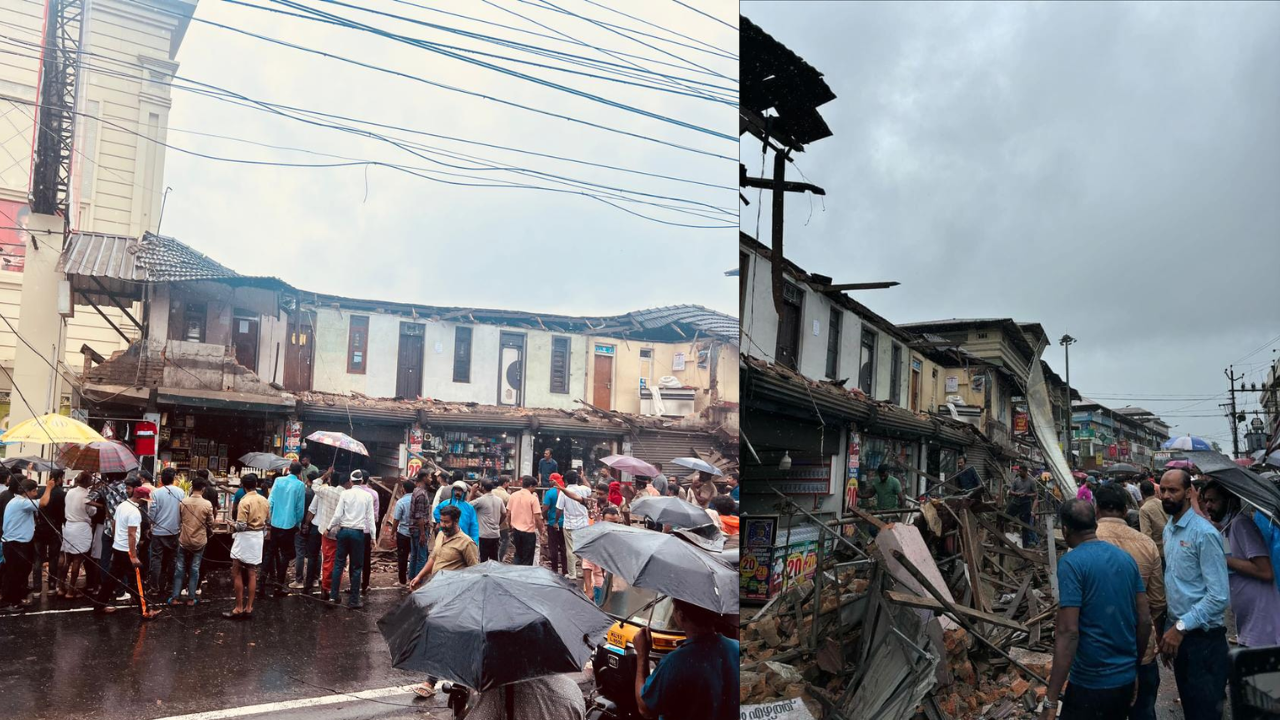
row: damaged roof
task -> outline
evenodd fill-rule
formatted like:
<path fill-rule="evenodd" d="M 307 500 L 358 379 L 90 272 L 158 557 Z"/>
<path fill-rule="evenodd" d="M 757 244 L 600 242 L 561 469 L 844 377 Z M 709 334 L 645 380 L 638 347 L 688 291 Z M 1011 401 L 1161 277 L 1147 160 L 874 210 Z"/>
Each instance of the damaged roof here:
<path fill-rule="evenodd" d="M 836 98 L 820 72 L 794 52 L 745 17 L 740 17 L 740 62 L 741 88 L 740 107 L 748 120 L 743 129 L 758 137 L 765 135 L 797 150 L 802 150 L 802 146 L 833 135 L 831 130 L 816 108 Z M 762 128 L 756 123 L 762 120 L 767 126 Z"/>
<path fill-rule="evenodd" d="M 214 280 L 242 284 L 264 284 L 288 287 L 284 282 L 275 278 L 246 276 L 232 270 L 174 238 L 147 232 L 141 238 L 101 233 L 72 233 L 59 260 L 58 268 L 68 276 L 75 291 L 97 302 L 108 302 L 108 296 L 140 298 L 143 284 Z"/>
<path fill-rule="evenodd" d="M 683 342 L 709 338 L 720 340 L 735 346 L 739 345 L 739 322 L 735 317 L 697 305 L 676 305 L 640 310 L 613 316 L 575 316 L 514 310 L 438 306 L 410 303 L 353 298 L 333 295 L 305 293 L 302 301 L 318 306 L 327 305 L 367 311 L 392 311 L 415 318 L 478 324 L 492 324 L 527 329 L 624 338 L 662 342 Z"/>

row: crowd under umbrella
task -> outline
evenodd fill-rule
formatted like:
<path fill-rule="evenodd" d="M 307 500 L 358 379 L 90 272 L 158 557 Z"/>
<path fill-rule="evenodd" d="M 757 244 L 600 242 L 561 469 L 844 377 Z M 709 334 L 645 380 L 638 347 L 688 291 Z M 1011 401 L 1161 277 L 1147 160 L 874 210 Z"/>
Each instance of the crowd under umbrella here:
<path fill-rule="evenodd" d="M 117 441 L 105 440 L 100 442 L 93 442 L 81 444 L 70 444 L 63 447 L 59 459 L 66 468 L 83 472 L 110 473 L 124 473 L 138 468 L 139 464 L 134 454 L 128 447 Z"/>
<path fill-rule="evenodd" d="M 389 646 L 393 667 L 433 675 L 479 691 L 541 676 L 580 672 L 589 659 L 594 645 L 600 644 L 613 620 L 584 596 L 574 583 L 544 568 L 488 561 L 462 570 L 440 572 L 377 621 L 378 628 Z"/>
<path fill-rule="evenodd" d="M 699 458 L 691 457 L 678 457 L 671 461 L 672 464 L 692 470 L 708 473 L 718 477 L 724 474 L 720 469 L 709 463 Z"/>
<path fill-rule="evenodd" d="M 308 441 L 332 447 L 338 450 L 345 450 L 353 454 L 369 456 L 369 452 L 364 444 L 344 433 L 327 431 L 316 431 L 306 437 Z"/>
<path fill-rule="evenodd" d="M 290 466 L 292 461 L 286 458 L 271 453 L 257 452 L 252 452 L 240 457 L 238 462 L 245 467 L 258 470 L 267 471 L 274 471 L 287 470 Z"/>
<path fill-rule="evenodd" d="M 1274 522 L 1280 519 L 1280 489 L 1272 482 L 1249 469 L 1241 467 L 1225 456 L 1216 452 L 1189 452 L 1187 459 L 1202 473 L 1209 476 L 1220 483 L 1224 487 L 1250 505 L 1260 510 Z"/>
<path fill-rule="evenodd" d="M 680 528 L 692 528 L 710 524 L 712 520 L 709 514 L 701 507 L 678 498 L 669 496 L 665 497 L 642 497 L 633 501 L 630 508 L 631 514 L 647 518 L 657 524 Z"/>
<path fill-rule="evenodd" d="M 655 466 L 632 456 L 615 454 L 600 458 L 600 462 L 613 469 L 644 477 L 655 477 L 661 474 Z"/>
<path fill-rule="evenodd" d="M 31 455 L 2 459 L 0 462 L 3 466 L 10 469 L 29 470 L 33 472 L 49 472 L 55 470 L 65 469 L 64 466 L 56 462 L 36 456 L 29 456 Z"/>
<path fill-rule="evenodd" d="M 678 536 L 621 524 L 604 522 L 592 525 L 575 532 L 574 553 L 598 565 L 634 587 L 650 590 L 722 614 L 735 614 L 739 612 L 739 573 L 703 550 Z"/>

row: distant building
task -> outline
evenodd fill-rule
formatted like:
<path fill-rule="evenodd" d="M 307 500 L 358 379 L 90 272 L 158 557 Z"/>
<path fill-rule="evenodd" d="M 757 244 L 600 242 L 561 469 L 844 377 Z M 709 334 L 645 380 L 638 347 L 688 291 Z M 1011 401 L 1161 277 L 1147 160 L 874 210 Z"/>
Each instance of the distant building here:
<path fill-rule="evenodd" d="M 1074 443 L 1078 449 L 1082 468 L 1087 470 L 1100 469 L 1115 462 L 1125 462 L 1153 469 L 1162 464 L 1155 455 L 1163 443 L 1169 439 L 1169 425 L 1147 409 L 1130 407 L 1113 409 L 1087 398 L 1073 404 Z"/>

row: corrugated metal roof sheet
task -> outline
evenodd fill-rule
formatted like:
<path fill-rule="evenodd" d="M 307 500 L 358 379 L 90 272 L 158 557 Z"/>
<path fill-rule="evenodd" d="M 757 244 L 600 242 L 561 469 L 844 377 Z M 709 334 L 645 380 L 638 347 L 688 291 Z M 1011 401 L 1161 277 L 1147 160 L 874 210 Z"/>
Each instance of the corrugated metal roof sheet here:
<path fill-rule="evenodd" d="M 683 324 L 694 328 L 703 334 L 715 336 L 736 342 L 739 337 L 739 319 L 698 305 L 676 305 L 636 311 L 629 313 L 624 317 L 629 317 L 644 329 L 654 329 L 673 324 Z"/>
<path fill-rule="evenodd" d="M 80 275 L 136 282 L 162 282 L 238 278 L 243 276 L 171 237 L 146 233 L 141 238 L 95 233 L 74 233 L 60 259 L 59 268 L 69 275 Z"/>

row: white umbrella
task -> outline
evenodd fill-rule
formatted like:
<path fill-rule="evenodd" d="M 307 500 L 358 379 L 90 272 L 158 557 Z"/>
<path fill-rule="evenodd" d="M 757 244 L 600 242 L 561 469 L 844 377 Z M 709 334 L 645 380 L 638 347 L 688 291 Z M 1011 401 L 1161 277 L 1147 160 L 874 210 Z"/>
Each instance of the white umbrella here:
<path fill-rule="evenodd" d="M 682 457 L 678 458 L 674 458 L 671 462 L 676 465 L 697 471 L 706 472 L 716 476 L 722 476 L 723 472 L 714 466 L 699 458 L 687 457 Z"/>

